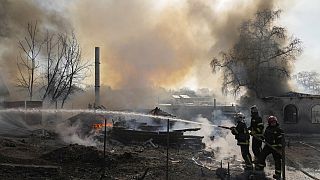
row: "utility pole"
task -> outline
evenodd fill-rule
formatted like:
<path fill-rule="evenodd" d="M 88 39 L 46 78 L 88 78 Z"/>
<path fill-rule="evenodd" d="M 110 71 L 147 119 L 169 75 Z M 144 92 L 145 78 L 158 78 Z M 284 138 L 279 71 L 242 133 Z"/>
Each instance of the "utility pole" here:
<path fill-rule="evenodd" d="M 104 163 L 105 161 L 106 157 L 105 159 L 106 153 L 106 121 L 107 121 L 105 117 L 104 122 Z"/>
<path fill-rule="evenodd" d="M 167 123 L 167 155 L 166 170 L 166 180 L 169 180 L 169 131 L 170 125 L 170 121 L 168 118 Z"/>
<path fill-rule="evenodd" d="M 283 180 L 285 180 L 285 159 L 286 161 L 285 154 L 285 147 L 286 145 L 285 140 L 285 136 L 283 132 L 282 137 L 282 174 Z"/>

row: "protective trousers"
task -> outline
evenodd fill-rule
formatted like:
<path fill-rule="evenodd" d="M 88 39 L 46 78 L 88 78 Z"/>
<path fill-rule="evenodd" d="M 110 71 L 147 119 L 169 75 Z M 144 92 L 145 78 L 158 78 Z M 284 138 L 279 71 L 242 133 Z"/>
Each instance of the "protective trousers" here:
<path fill-rule="evenodd" d="M 262 150 L 260 154 L 258 159 L 257 170 L 263 170 L 263 169 L 266 165 L 265 161 L 267 156 L 270 154 L 272 154 L 274 159 L 275 165 L 275 174 L 279 176 L 280 178 L 281 174 L 281 155 L 278 153 L 279 152 L 281 152 L 281 149 L 278 149 L 280 150 L 276 151 L 268 146 L 265 146 Z"/>
<path fill-rule="evenodd" d="M 246 168 L 250 168 L 254 167 L 252 165 L 252 158 L 249 151 L 249 145 L 240 145 L 241 151 L 241 153 L 246 165 Z"/>
<path fill-rule="evenodd" d="M 262 149 L 261 150 L 262 142 L 262 141 L 254 137 L 252 139 L 252 149 L 255 159 L 256 162 L 259 157 L 259 155 Z"/>

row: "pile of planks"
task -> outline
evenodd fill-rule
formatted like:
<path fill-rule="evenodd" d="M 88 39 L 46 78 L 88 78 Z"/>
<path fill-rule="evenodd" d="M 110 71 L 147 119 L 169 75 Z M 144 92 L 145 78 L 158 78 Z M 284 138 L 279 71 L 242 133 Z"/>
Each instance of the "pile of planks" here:
<path fill-rule="evenodd" d="M 154 144 L 157 144 L 165 146 L 167 145 L 167 137 L 168 133 L 165 131 L 150 131 L 138 130 L 128 129 L 121 127 L 114 127 L 108 132 L 109 134 L 108 138 L 114 139 L 121 142 L 122 143 L 127 144 L 139 142 L 145 142 L 151 139 Z M 203 136 L 185 135 L 184 136 L 184 132 L 191 131 L 197 131 L 201 129 L 199 128 L 192 128 L 194 129 L 189 129 L 173 130 L 169 131 L 169 146 L 174 147 L 181 147 L 185 148 L 189 147 L 192 148 L 199 149 L 203 148 L 204 144 L 202 142 Z"/>

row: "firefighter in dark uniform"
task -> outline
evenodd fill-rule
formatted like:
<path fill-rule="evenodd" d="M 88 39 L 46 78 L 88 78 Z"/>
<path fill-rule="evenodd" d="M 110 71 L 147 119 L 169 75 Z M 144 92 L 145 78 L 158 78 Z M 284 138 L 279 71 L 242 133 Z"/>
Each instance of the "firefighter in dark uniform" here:
<path fill-rule="evenodd" d="M 248 129 L 244 121 L 245 117 L 242 113 L 237 113 L 235 119 L 236 117 L 236 123 L 237 121 L 236 127 L 232 127 L 231 130 L 232 134 L 235 135 L 235 139 L 237 140 L 237 145 L 239 145 L 241 149 L 241 153 L 246 165 L 245 169 L 248 170 L 252 170 L 253 166 L 252 163 L 252 159 L 249 150 L 249 145 L 250 137 Z"/>
<path fill-rule="evenodd" d="M 281 160 L 282 142 L 284 133 L 282 129 L 280 128 L 276 117 L 271 115 L 268 119 L 268 126 L 265 131 L 263 136 L 266 142 L 266 143 L 261 152 L 259 156 L 257 166 L 257 170 L 263 170 L 266 164 L 265 163 L 266 157 L 270 154 L 272 154 L 274 159 L 275 165 L 275 173 L 274 178 L 276 179 L 280 179 L 281 177 Z"/>
<path fill-rule="evenodd" d="M 262 118 L 259 116 L 258 109 L 255 105 L 251 107 L 251 123 L 249 128 L 248 128 L 250 131 L 251 136 L 252 134 L 252 151 L 254 155 L 255 159 L 254 161 L 257 162 L 257 160 L 261 151 L 262 143 L 262 141 L 258 139 L 258 138 L 262 139 L 264 127 L 264 125 L 262 121 Z"/>

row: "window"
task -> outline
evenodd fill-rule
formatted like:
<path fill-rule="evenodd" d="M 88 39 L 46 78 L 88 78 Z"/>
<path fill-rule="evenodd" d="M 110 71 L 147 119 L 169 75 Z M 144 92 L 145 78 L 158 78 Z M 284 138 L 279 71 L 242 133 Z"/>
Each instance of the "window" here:
<path fill-rule="evenodd" d="M 312 107 L 312 123 L 320 123 L 320 105 L 316 105 Z"/>
<path fill-rule="evenodd" d="M 284 122 L 287 123 L 297 123 L 298 118 L 298 114 L 296 106 L 292 104 L 287 105 L 284 109 Z"/>

